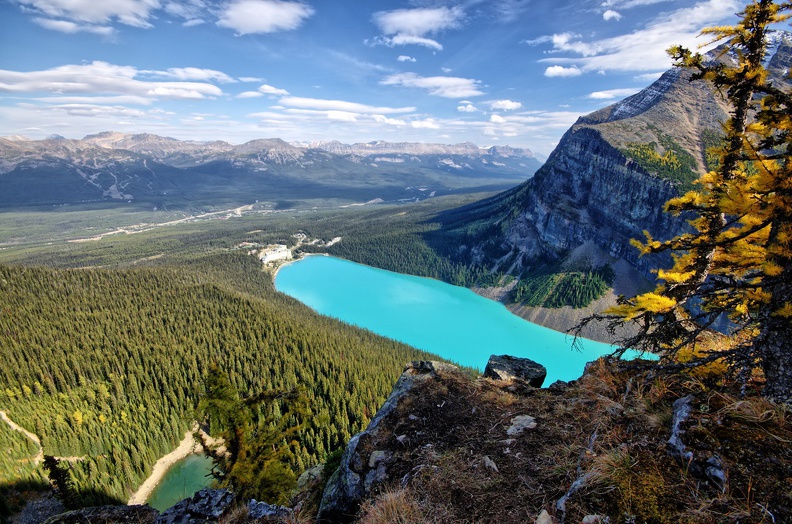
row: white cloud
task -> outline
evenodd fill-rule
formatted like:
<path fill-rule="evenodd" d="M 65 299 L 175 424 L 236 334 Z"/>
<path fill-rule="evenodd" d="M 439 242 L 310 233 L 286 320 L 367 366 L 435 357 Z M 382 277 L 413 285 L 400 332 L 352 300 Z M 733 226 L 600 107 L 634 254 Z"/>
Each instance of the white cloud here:
<path fill-rule="evenodd" d="M 53 19 L 66 19 L 71 21 L 92 24 L 106 24 L 114 21 L 131 26 L 145 28 L 152 27 L 148 20 L 151 16 L 151 12 L 161 7 L 159 0 L 103 0 L 99 1 L 79 0 L 17 0 L 20 5 L 30 12 Z M 55 25 L 47 28 L 54 29 Z"/>
<path fill-rule="evenodd" d="M 327 111 L 326 115 L 329 120 L 347 122 L 357 122 L 357 115 L 358 114 L 344 111 Z"/>
<path fill-rule="evenodd" d="M 429 118 L 422 120 L 415 120 L 410 122 L 411 127 L 418 129 L 440 129 L 440 127 L 433 118 Z"/>
<path fill-rule="evenodd" d="M 150 73 L 155 75 L 187 81 L 191 80 L 204 81 L 214 81 L 222 83 L 235 83 L 237 81 L 226 74 L 222 72 L 210 69 L 206 69 L 190 67 L 184 68 L 170 68 L 165 71 L 141 71 L 141 73 Z"/>
<path fill-rule="evenodd" d="M 396 59 L 400 62 L 416 62 L 417 60 L 416 58 L 409 56 L 405 55 L 401 55 Z"/>
<path fill-rule="evenodd" d="M 451 8 L 445 7 L 433 8 L 399 9 L 400 10 L 377 12 L 373 17 L 375 22 L 383 33 L 387 35 L 402 34 L 421 36 L 459 27 L 464 14 L 463 10 L 458 7 Z"/>
<path fill-rule="evenodd" d="M 149 97 L 182 98 L 192 99 L 217 97 L 223 94 L 222 90 L 215 85 L 200 82 L 144 81 L 136 78 L 148 72 L 138 70 L 131 66 L 121 66 L 98 61 L 89 64 L 75 65 L 66 65 L 42 71 L 22 72 L 0 70 L 0 92 L 27 93 L 36 93 L 41 92 L 59 95 L 67 94 L 106 95 L 110 94 Z"/>
<path fill-rule="evenodd" d="M 466 103 L 468 104 L 458 106 L 456 111 L 470 113 L 480 111 L 475 106 L 470 103 Z"/>
<path fill-rule="evenodd" d="M 344 111 L 352 113 L 369 114 L 382 114 L 409 113 L 415 111 L 415 107 L 392 108 L 386 107 L 376 107 L 358 103 L 338 100 L 321 99 L 297 97 L 284 97 L 279 100 L 279 103 L 287 107 L 305 109 L 331 111 Z"/>
<path fill-rule="evenodd" d="M 406 125 L 406 121 L 399 119 L 389 118 L 383 115 L 379 115 L 375 114 L 376 115 L 372 115 L 373 119 L 377 122 L 395 126 L 402 126 Z"/>
<path fill-rule="evenodd" d="M 601 100 L 607 100 L 617 98 L 622 98 L 634 94 L 641 90 L 638 88 L 623 88 L 619 89 L 614 89 L 602 91 L 593 92 L 586 96 L 590 99 Z"/>
<path fill-rule="evenodd" d="M 557 77 L 566 78 L 579 76 L 583 73 L 577 66 L 567 67 L 557 65 L 548 67 L 545 71 L 544 76 L 549 77 Z"/>
<path fill-rule="evenodd" d="M 399 45 L 419 45 L 437 50 L 442 50 L 443 46 L 435 40 L 427 37 L 427 35 L 434 35 L 448 29 L 459 28 L 464 17 L 464 11 L 459 7 L 439 7 L 433 8 L 399 9 L 400 10 L 376 12 L 373 16 L 373 20 L 385 36 L 376 37 L 371 43 L 392 47 Z"/>
<path fill-rule="evenodd" d="M 259 92 L 268 95 L 285 96 L 290 95 L 288 91 L 284 89 L 279 89 L 267 84 L 262 84 L 258 89 Z"/>
<path fill-rule="evenodd" d="M 115 32 L 113 28 L 109 26 L 105 26 L 86 24 L 78 24 L 74 22 L 63 20 L 55 20 L 37 17 L 32 20 L 37 24 L 46 29 L 62 32 L 63 33 L 72 34 L 80 32 L 87 32 L 97 34 L 104 36 L 110 36 Z"/>
<path fill-rule="evenodd" d="M 397 85 L 407 87 L 416 87 L 428 90 L 431 95 L 449 98 L 460 98 L 477 96 L 483 94 L 479 87 L 479 80 L 456 77 L 437 76 L 433 77 L 422 77 L 414 73 L 401 73 L 388 76 L 382 80 L 380 84 L 387 85 Z"/>
<path fill-rule="evenodd" d="M 401 34 L 390 37 L 378 37 L 366 42 L 372 45 L 384 45 L 389 47 L 393 47 L 403 45 L 418 45 L 433 49 L 440 51 L 444 46 L 435 40 L 429 38 L 412 35 L 405 35 Z"/>
<path fill-rule="evenodd" d="M 619 12 L 610 9 L 603 12 L 603 19 L 606 21 L 614 20 L 618 21 L 621 20 L 622 16 Z"/>
<path fill-rule="evenodd" d="M 218 26 L 233 29 L 239 34 L 269 33 L 278 31 L 291 30 L 298 28 L 304 20 L 312 16 L 315 12 L 313 8 L 300 2 L 293 2 L 278 0 L 238 0 L 226 6 L 217 23 Z"/>
<path fill-rule="evenodd" d="M 494 114 L 490 116 L 490 122 L 499 124 L 508 122 L 507 121 L 507 120 L 501 116 L 496 114 Z"/>
<path fill-rule="evenodd" d="M 262 93 L 255 91 L 246 91 L 236 95 L 236 98 L 246 99 L 247 98 L 256 98 L 264 96 L 263 93 Z"/>
<path fill-rule="evenodd" d="M 118 117 L 141 117 L 147 114 L 142 111 L 121 106 L 113 106 L 86 104 L 64 104 L 50 107 L 53 111 L 62 112 L 72 116 L 105 117 L 109 116 Z"/>
<path fill-rule="evenodd" d="M 260 83 L 264 81 L 264 79 L 257 77 L 240 77 L 237 79 L 241 82 L 250 83 Z"/>
<path fill-rule="evenodd" d="M 652 82 L 658 79 L 662 76 L 663 72 L 655 72 L 651 73 L 648 73 L 637 75 L 633 77 L 634 80 L 640 82 Z"/>
<path fill-rule="evenodd" d="M 580 67 L 582 71 L 654 71 L 671 66 L 671 60 L 664 51 L 672 45 L 678 44 L 695 49 L 702 43 L 698 36 L 702 27 L 715 26 L 732 20 L 735 12 L 739 11 L 745 6 L 741 0 L 703 0 L 688 6 L 671 11 L 664 12 L 649 21 L 642 27 L 630 33 L 598 40 L 584 41 L 581 35 L 570 33 L 554 34 L 551 39 L 554 54 L 565 53 L 579 56 L 564 58 L 555 57 L 541 60 L 558 64 L 573 64 Z M 625 2 L 618 7 L 645 5 L 647 3 Z"/>
<path fill-rule="evenodd" d="M 191 19 L 184 22 L 181 24 L 185 27 L 192 27 L 200 25 L 206 23 L 204 19 Z"/>
<path fill-rule="evenodd" d="M 498 100 L 491 103 L 490 104 L 491 109 L 496 110 L 514 110 L 518 109 L 522 107 L 522 103 L 510 100 Z"/>

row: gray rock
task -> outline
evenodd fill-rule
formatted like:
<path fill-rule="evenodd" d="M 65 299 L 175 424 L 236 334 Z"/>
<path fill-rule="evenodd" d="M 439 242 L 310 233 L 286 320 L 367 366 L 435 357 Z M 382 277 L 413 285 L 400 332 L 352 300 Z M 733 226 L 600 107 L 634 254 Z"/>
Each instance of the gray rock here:
<path fill-rule="evenodd" d="M 156 524 L 194 524 L 215 522 L 229 510 L 234 500 L 233 494 L 226 489 L 202 489 L 192 497 L 184 500 L 165 511 L 155 520 Z"/>
<path fill-rule="evenodd" d="M 537 388 L 541 387 L 547 374 L 547 370 L 544 366 L 529 359 L 514 357 L 507 355 L 498 356 L 492 355 L 489 359 L 484 372 L 484 377 L 497 380 L 512 381 L 516 379 L 522 380 L 526 382 L 531 386 Z"/>
<path fill-rule="evenodd" d="M 534 524 L 555 524 L 554 520 L 547 511 L 546 509 L 543 509 L 537 517 Z"/>
<path fill-rule="evenodd" d="M 329 479 L 324 491 L 318 515 L 318 522 L 350 522 L 356 513 L 361 502 L 369 492 L 385 479 L 387 475 L 386 465 L 390 458 L 376 451 L 367 457 L 361 456 L 358 447 L 362 438 L 371 438 L 376 435 L 383 420 L 395 410 L 399 402 L 417 383 L 434 378 L 438 372 L 444 372 L 458 369 L 452 365 L 429 361 L 415 361 L 408 365 L 394 387 L 388 398 L 364 431 L 351 438 L 343 454 L 340 466 Z"/>
<path fill-rule="evenodd" d="M 600 515 L 587 515 L 582 519 L 581 524 L 610 524 L 610 518 L 606 516 Z"/>
<path fill-rule="evenodd" d="M 297 481 L 297 487 L 298 491 L 315 482 L 319 481 L 323 477 L 324 471 L 324 464 L 319 464 L 304 471 L 299 477 Z"/>
<path fill-rule="evenodd" d="M 507 435 L 511 437 L 517 436 L 527 429 L 533 429 L 537 427 L 537 423 L 535 418 L 528 415 L 520 415 L 511 419 L 511 424 L 509 428 L 507 428 Z"/>
<path fill-rule="evenodd" d="M 287 518 L 293 516 L 293 510 L 287 507 L 276 505 L 271 505 L 264 502 L 260 502 L 253 499 L 248 504 L 248 516 L 250 519 L 271 518 Z"/>

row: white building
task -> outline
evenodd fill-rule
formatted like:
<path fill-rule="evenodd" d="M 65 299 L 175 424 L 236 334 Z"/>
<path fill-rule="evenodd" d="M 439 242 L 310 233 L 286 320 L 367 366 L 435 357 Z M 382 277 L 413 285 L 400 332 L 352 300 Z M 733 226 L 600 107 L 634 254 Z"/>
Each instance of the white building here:
<path fill-rule="evenodd" d="M 289 260 L 293 258 L 291 250 L 285 245 L 269 245 L 258 255 L 261 262 L 265 264 L 278 261 Z"/>

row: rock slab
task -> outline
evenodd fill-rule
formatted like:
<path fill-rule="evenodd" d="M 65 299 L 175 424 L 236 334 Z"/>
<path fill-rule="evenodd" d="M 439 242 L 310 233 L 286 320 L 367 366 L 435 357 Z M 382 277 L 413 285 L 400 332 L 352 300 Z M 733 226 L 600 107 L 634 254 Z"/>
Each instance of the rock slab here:
<path fill-rule="evenodd" d="M 526 358 L 522 358 L 505 355 L 498 356 L 493 354 L 489 359 L 484 372 L 484 377 L 497 380 L 512 381 L 516 379 L 524 381 L 533 387 L 540 388 L 542 385 L 547 375 L 547 370 L 543 365 Z"/>

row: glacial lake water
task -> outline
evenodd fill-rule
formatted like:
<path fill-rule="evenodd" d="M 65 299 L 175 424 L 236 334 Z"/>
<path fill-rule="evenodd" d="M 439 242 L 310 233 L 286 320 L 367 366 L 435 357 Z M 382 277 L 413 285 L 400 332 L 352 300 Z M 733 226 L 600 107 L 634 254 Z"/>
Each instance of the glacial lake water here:
<path fill-rule="evenodd" d="M 582 340 L 583 351 L 573 349 L 571 336 L 529 322 L 514 315 L 500 303 L 484 298 L 467 289 L 431 279 L 395 273 L 328 256 L 310 256 L 280 268 L 275 279 L 276 289 L 295 298 L 319 312 L 465 365 L 483 370 L 490 355 L 509 355 L 529 358 L 544 365 L 548 371 L 545 386 L 557 380 L 569 381 L 579 378 L 586 363 L 613 351 L 610 345 L 588 340 Z"/>
<path fill-rule="evenodd" d="M 201 489 L 211 485 L 212 478 L 208 476 L 211 470 L 212 460 L 201 454 L 191 454 L 172 465 L 147 500 L 147 504 L 160 511 L 167 509 L 184 499 L 190 497 Z"/>

